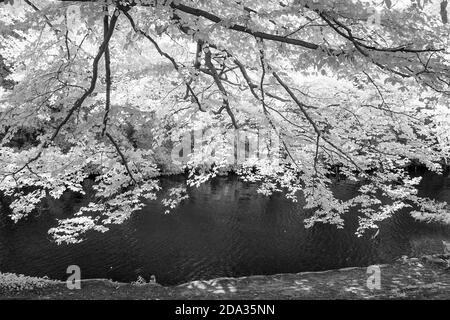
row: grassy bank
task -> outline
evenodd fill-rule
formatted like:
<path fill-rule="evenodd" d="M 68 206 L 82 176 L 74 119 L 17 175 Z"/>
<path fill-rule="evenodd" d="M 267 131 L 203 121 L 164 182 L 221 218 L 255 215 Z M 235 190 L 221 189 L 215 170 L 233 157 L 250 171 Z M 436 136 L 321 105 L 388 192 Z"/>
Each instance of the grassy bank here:
<path fill-rule="evenodd" d="M 0 298 L 5 299 L 450 299 L 450 272 L 447 266 L 450 255 L 430 255 L 420 258 L 404 258 L 387 265 L 380 265 L 381 285 L 380 289 L 370 290 L 367 286 L 368 273 L 366 268 L 350 268 L 320 272 L 309 272 L 294 274 L 285 274 L 266 276 L 253 276 L 238 278 L 224 278 L 201 281 L 195 281 L 177 286 L 167 287 L 152 283 L 120 283 L 103 279 L 82 281 L 80 290 L 69 290 L 64 282 L 7 274 L 0 274 Z"/>

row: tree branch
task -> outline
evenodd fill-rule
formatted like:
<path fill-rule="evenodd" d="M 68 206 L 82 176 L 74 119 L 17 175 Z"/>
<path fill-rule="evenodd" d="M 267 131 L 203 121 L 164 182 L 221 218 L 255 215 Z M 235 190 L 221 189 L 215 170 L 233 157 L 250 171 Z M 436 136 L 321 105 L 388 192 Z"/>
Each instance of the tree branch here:
<path fill-rule="evenodd" d="M 99 62 L 104 53 L 109 42 L 113 34 L 118 18 L 119 14 L 119 10 L 116 9 L 111 19 L 110 23 L 110 27 L 99 49 L 97 54 L 94 59 L 93 63 L 92 72 L 92 76 L 89 88 L 85 90 L 84 94 L 79 98 L 78 98 L 74 104 L 69 110 L 65 117 L 56 128 L 50 139 L 42 143 L 37 154 L 33 157 L 27 161 L 27 163 L 13 173 L 11 174 L 15 175 L 27 167 L 31 163 L 37 160 L 41 155 L 43 150 L 50 142 L 55 140 L 61 130 L 64 126 L 70 119 L 75 111 L 81 107 L 86 98 L 90 96 L 93 92 L 96 86 L 98 75 L 98 68 Z"/>
<path fill-rule="evenodd" d="M 205 62 L 206 67 L 209 69 L 213 78 L 215 83 L 222 95 L 222 107 L 226 109 L 227 112 L 231 119 L 233 125 L 237 130 L 239 127 L 229 104 L 229 99 L 228 94 L 224 86 L 223 85 L 218 73 L 211 60 L 211 51 L 209 47 L 205 47 L 207 48 L 204 48 Z"/>
<path fill-rule="evenodd" d="M 107 131 L 105 134 L 114 146 L 117 152 L 121 158 L 124 166 L 125 167 L 127 172 L 130 177 L 130 178 L 137 186 L 137 182 L 134 177 L 132 173 L 129 168 L 128 163 L 124 155 L 121 151 L 118 145 L 113 138 Z"/>
<path fill-rule="evenodd" d="M 174 68 L 182 77 L 188 89 L 199 108 L 200 111 L 205 112 L 197 96 L 194 91 L 189 82 L 185 80 L 181 73 L 180 69 L 174 58 L 172 57 L 167 53 L 162 50 L 154 39 L 147 33 L 140 29 L 138 29 L 133 19 L 129 13 L 124 11 L 124 15 L 128 18 L 133 29 L 136 33 L 140 34 L 149 40 L 154 46 L 160 55 L 163 56 L 169 60 L 172 64 Z"/>
<path fill-rule="evenodd" d="M 288 93 L 297 105 L 307 120 L 311 125 L 316 133 L 319 140 L 319 137 L 329 144 L 338 151 L 356 167 L 359 171 L 364 172 L 357 163 L 340 148 L 330 141 L 330 140 L 323 136 L 321 130 L 317 126 L 315 122 L 306 110 L 304 104 L 300 102 L 293 92 L 283 81 L 278 75 L 274 70 L 272 74 L 275 78 L 280 84 Z"/>
<path fill-rule="evenodd" d="M 105 77 L 106 87 L 105 108 L 105 112 L 103 120 L 102 136 L 104 136 L 106 130 L 109 113 L 110 109 L 111 93 L 111 76 L 110 61 L 110 57 L 109 44 L 107 44 L 105 48 Z M 108 35 L 109 30 L 110 26 L 109 25 L 108 6 L 106 4 L 104 10 L 105 10 L 104 23 L 104 42 Z"/>

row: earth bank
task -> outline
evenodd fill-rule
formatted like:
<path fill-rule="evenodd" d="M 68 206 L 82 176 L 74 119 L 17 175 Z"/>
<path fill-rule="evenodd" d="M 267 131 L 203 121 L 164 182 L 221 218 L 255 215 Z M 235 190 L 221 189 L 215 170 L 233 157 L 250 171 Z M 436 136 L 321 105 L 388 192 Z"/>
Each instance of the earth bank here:
<path fill-rule="evenodd" d="M 11 274 L 0 274 L 0 299 L 450 299 L 450 271 L 448 267 L 450 259 L 450 254 L 423 255 L 420 259 L 403 257 L 392 264 L 379 265 L 380 277 L 380 288 L 369 289 L 368 283 L 375 283 L 369 278 L 376 273 L 377 268 L 373 266 L 369 269 L 364 267 L 347 268 L 320 272 L 306 272 L 295 274 L 282 274 L 266 276 L 252 276 L 237 278 L 221 278 L 209 280 L 194 281 L 177 286 L 165 287 L 155 283 L 121 283 L 103 279 L 81 280 L 81 289 L 68 290 L 65 282 L 41 278 L 35 278 Z"/>

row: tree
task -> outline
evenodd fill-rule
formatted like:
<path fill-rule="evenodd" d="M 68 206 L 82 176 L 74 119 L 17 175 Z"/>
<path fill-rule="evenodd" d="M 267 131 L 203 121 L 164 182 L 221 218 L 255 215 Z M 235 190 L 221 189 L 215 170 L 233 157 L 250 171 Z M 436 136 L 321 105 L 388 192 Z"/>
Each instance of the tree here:
<path fill-rule="evenodd" d="M 3 133 L 0 155 L 1 192 L 13 197 L 11 218 L 16 221 L 28 215 L 42 199 L 48 196 L 58 198 L 67 190 L 83 193 L 83 181 L 94 174 L 97 199 L 49 232 L 60 242 L 75 242 L 89 229 L 106 231 L 109 224 L 120 223 L 144 206 L 145 199 L 155 199 L 160 188 L 157 176 L 189 169 L 188 185 L 194 186 L 223 172 L 235 169 L 243 179 L 260 183 L 259 191 L 265 195 L 282 190 L 292 202 L 302 195 L 315 213 L 305 221 L 307 226 L 320 222 L 343 226 L 343 216 L 351 206 L 361 211 L 359 234 L 403 208 L 413 205 L 412 215 L 418 219 L 450 222 L 446 204 L 418 196 L 416 187 L 420 179 L 409 176 L 406 166 L 415 160 L 436 173 L 442 170 L 441 162 L 449 156 L 447 140 L 449 84 L 450 78 L 448 53 L 449 29 L 445 18 L 446 2 L 386 1 L 380 5 L 367 1 L 322 1 L 318 0 L 270 1 L 187 0 L 183 1 L 43 1 L 38 4 L 26 0 L 19 9 L 6 5 L 0 8 L 2 37 L 1 54 L 6 59 L 14 87 L 3 92 L 0 129 Z M 183 165 L 170 164 L 177 141 L 191 141 L 192 131 L 199 132 L 203 140 Z M 340 176 L 358 183 L 360 192 L 350 200 L 337 199 L 330 189 L 336 169 Z M 187 197 L 185 186 L 170 190 L 163 203 L 171 209 Z M 24 129 L 35 131 L 34 143 L 26 147 L 17 147 L 12 140 Z M 257 136 L 258 150 L 249 156 L 250 132 L 263 132 Z M 229 136 L 242 138 L 230 146 Z M 242 147 L 240 158 L 232 152 Z"/>

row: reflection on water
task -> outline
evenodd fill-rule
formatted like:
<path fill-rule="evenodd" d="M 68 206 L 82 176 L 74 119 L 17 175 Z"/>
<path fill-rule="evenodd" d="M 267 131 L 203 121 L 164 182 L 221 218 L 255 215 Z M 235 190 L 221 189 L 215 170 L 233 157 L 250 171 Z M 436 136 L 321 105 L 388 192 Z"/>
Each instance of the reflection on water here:
<path fill-rule="evenodd" d="M 383 223 L 379 235 L 373 239 L 371 231 L 361 238 L 355 236 L 357 218 L 354 212 L 346 216 L 346 228 L 338 229 L 329 225 L 317 225 L 310 229 L 304 229 L 303 220 L 309 213 L 301 209 L 301 203 L 292 203 L 280 195 L 266 197 L 256 194 L 256 186 L 239 181 L 235 176 L 216 179 L 190 191 L 190 198 L 171 214 L 166 215 L 158 202 L 152 202 L 123 225 L 113 227 L 111 231 L 104 234 L 90 233 L 86 241 L 80 244 L 58 246 L 50 241 L 46 231 L 56 223 L 55 218 L 67 217 L 90 200 L 67 193 L 61 201 L 50 201 L 48 211 L 35 218 L 15 224 L 5 223 L 0 230 L 0 271 L 5 272 L 14 272 L 37 276 L 47 275 L 51 278 L 66 279 L 66 268 L 70 265 L 80 265 L 83 278 L 105 278 L 128 282 L 136 280 L 139 275 L 148 280 L 153 273 L 158 283 L 167 285 L 176 284 L 196 279 L 206 279 L 225 276 L 235 276 L 313 271 L 390 262 L 402 255 L 417 254 L 423 247 L 437 249 L 442 239 L 450 239 L 450 228 L 415 222 L 405 211 Z M 442 200 L 450 200 L 449 177 L 426 174 L 422 183 L 421 193 Z M 340 181 L 334 190 L 343 199 L 354 196 L 356 186 Z M 167 187 L 178 182 L 173 179 L 162 181 Z"/>

